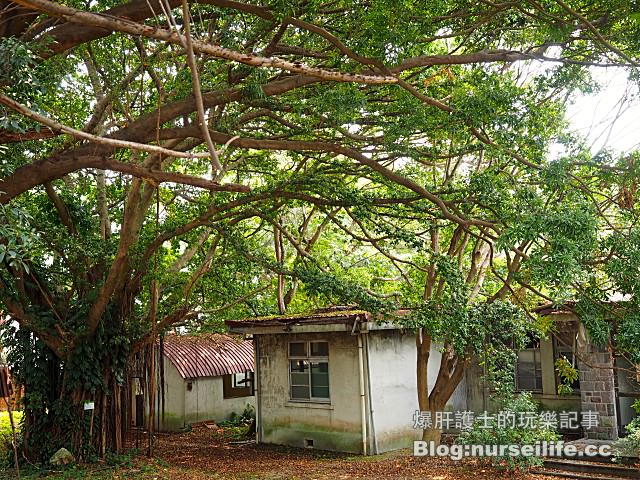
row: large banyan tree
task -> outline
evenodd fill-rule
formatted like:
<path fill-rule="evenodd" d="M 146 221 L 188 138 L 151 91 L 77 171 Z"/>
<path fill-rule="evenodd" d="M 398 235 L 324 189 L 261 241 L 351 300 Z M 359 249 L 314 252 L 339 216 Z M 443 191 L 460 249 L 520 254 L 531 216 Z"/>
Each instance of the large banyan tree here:
<path fill-rule="evenodd" d="M 221 318 L 299 310 L 330 302 L 357 302 L 367 308 L 392 311 L 395 303 L 416 308 L 409 321 L 416 333 L 420 409 L 439 411 L 454 390 L 471 358 L 487 350 L 487 341 L 502 345 L 523 328 L 502 299 L 523 306 L 532 292 L 540 298 L 563 299 L 601 258 L 597 229 L 635 219 L 634 202 L 620 203 L 617 174 L 627 175 L 627 197 L 635 174 L 633 159 L 592 158 L 579 140 L 565 132 L 564 105 L 576 91 L 591 91 L 590 69 L 608 65 L 636 68 L 640 49 L 640 24 L 632 1 L 415 2 L 164 0 L 53 2 L 46 0 L 0 1 L 0 297 L 15 374 L 25 386 L 24 452 L 35 460 L 64 445 L 82 455 L 122 449 L 128 369 L 134 358 L 154 358 L 149 352 L 157 337 L 177 325 L 212 329 Z M 443 363 L 430 396 L 426 386 L 430 343 L 444 344 Z M 93 414 L 82 414 L 85 400 L 95 401 Z"/>

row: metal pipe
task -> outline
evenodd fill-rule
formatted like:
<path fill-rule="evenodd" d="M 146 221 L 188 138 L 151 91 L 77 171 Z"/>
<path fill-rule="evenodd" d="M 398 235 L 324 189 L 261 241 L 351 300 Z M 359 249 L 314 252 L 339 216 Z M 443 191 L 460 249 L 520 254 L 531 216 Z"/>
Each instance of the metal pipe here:
<path fill-rule="evenodd" d="M 358 333 L 357 337 L 358 341 L 358 354 L 359 374 L 361 413 L 362 444 L 362 451 L 365 456 L 368 454 L 367 449 L 367 426 L 366 403 L 366 398 L 364 377 L 363 342 L 362 333 Z"/>
<path fill-rule="evenodd" d="M 254 374 L 253 378 L 254 384 L 254 393 L 256 405 L 256 444 L 260 443 L 263 439 L 263 428 L 261 418 L 261 384 L 259 370 L 260 352 L 259 339 L 259 335 L 253 335 L 254 349 Z"/>
<path fill-rule="evenodd" d="M 379 452 L 377 439 L 375 431 L 374 411 L 372 402 L 371 385 L 370 359 L 369 348 L 369 336 L 363 336 L 365 360 L 366 376 L 366 392 L 370 425 L 369 434 L 372 441 L 371 452 L 373 454 L 378 454 Z"/>

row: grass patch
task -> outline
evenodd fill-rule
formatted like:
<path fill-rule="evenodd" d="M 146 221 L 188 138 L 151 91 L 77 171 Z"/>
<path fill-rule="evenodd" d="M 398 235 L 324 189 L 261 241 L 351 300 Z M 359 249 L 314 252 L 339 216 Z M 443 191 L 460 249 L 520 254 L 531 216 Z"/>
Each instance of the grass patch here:
<path fill-rule="evenodd" d="M 12 444 L 12 429 L 8 411 L 0 411 L 0 463 L 7 458 Z M 13 411 L 13 418 L 16 429 L 16 435 L 20 436 L 20 422 L 22 418 L 22 411 Z"/>
<path fill-rule="evenodd" d="M 41 471 L 31 472 L 25 469 L 21 471 L 21 480 L 33 480 L 41 478 L 46 478 L 52 480 L 91 479 L 97 480 L 120 479 L 134 479 L 139 480 L 154 479 L 158 480 L 168 478 L 168 475 L 163 475 L 162 469 L 154 465 L 143 465 L 139 468 L 106 467 L 84 466 L 77 466 L 71 467 L 62 471 Z M 8 479 L 18 479 L 13 470 L 5 472 L 9 475 Z"/>
<path fill-rule="evenodd" d="M 0 411 L 0 437 L 11 436 L 12 433 L 9 415 L 8 411 Z M 16 426 L 16 431 L 19 432 L 19 424 L 22 417 L 22 411 L 14 411 L 13 414 L 14 422 Z"/>

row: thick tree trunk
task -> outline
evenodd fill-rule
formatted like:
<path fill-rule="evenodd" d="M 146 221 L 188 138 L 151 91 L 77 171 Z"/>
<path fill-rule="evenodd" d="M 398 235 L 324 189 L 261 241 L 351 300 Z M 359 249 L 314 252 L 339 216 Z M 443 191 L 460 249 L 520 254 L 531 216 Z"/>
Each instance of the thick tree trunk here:
<path fill-rule="evenodd" d="M 431 427 L 423 430 L 422 440 L 428 442 L 434 442 L 438 446 L 441 442 L 441 437 L 442 433 L 440 429 L 435 427 Z"/>
<path fill-rule="evenodd" d="M 428 365 L 431 342 L 431 336 L 423 336 L 423 330 L 420 328 L 416 335 L 417 360 L 416 369 L 417 379 L 418 403 L 420 411 L 427 411 L 429 404 L 428 375 Z"/>
<path fill-rule="evenodd" d="M 116 454 L 121 454 L 123 445 L 122 432 L 122 426 L 121 389 L 114 377 L 113 379 L 112 402 L 113 402 L 114 426 L 114 450 Z"/>
<path fill-rule="evenodd" d="M 416 365 L 419 408 L 421 412 L 430 412 L 431 427 L 423 430 L 422 440 L 427 441 L 433 441 L 438 445 L 441 440 L 441 425 L 437 425 L 436 421 L 438 412 L 443 412 L 449 399 L 450 399 L 463 377 L 468 361 L 456 355 L 450 347 L 445 348 L 441 360 L 440 368 L 432 390 L 428 391 L 428 365 L 431 342 L 431 337 L 423 335 L 423 331 L 419 330 L 416 336 L 417 356 L 417 365 Z"/>
<path fill-rule="evenodd" d="M 127 355 L 112 349 L 99 362 L 83 361 L 75 357 L 82 355 L 80 351 L 70 354 L 63 360 L 57 357 L 40 341 L 35 341 L 33 334 L 20 333 L 24 340 L 13 346 L 22 350 L 25 358 L 17 371 L 18 379 L 30 394 L 23 398 L 24 423 L 21 446 L 21 456 L 33 463 L 46 462 L 53 453 L 62 447 L 69 449 L 78 460 L 83 460 L 95 453 L 103 457 L 108 452 L 120 453 L 124 446 L 123 434 L 126 429 L 126 419 L 122 415 L 127 406 L 122 403 L 122 390 L 116 379 L 116 370 L 110 362 L 120 354 Z M 100 351 L 99 339 L 91 339 L 82 346 L 96 352 Z M 101 378 L 96 390 L 86 390 L 86 380 Z M 84 409 L 86 400 L 94 401 L 94 411 Z M 101 372 L 91 371 L 97 365 Z"/>
<path fill-rule="evenodd" d="M 417 359 L 416 371 L 417 375 L 418 405 L 421 412 L 430 412 L 432 423 L 435 422 L 437 408 L 436 410 L 430 400 L 428 384 L 428 367 L 432 340 L 430 336 L 424 335 L 423 329 L 419 329 L 416 335 Z M 439 444 L 440 440 L 440 431 L 433 426 L 423 430 L 422 439 L 426 441 L 433 441 Z"/>

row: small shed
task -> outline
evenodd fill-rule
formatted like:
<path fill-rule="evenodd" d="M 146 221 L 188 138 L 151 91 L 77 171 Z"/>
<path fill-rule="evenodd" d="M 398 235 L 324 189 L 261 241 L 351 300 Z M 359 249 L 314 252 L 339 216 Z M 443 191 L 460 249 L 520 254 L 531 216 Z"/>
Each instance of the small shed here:
<path fill-rule="evenodd" d="M 179 431 L 194 423 L 206 421 L 220 422 L 230 418 L 233 414 L 240 415 L 249 406 L 254 407 L 253 373 L 254 369 L 254 352 L 252 342 L 244 340 L 240 337 L 223 334 L 205 334 L 201 335 L 169 335 L 164 338 L 162 349 L 162 358 L 164 373 L 164 414 L 158 408 L 158 419 L 161 431 Z"/>
<path fill-rule="evenodd" d="M 258 442 L 366 454 L 376 454 L 409 446 L 422 435 L 422 430 L 413 427 L 418 407 L 416 377 L 416 354 L 415 333 L 395 324 L 377 322 L 375 316 L 363 310 L 333 310 L 302 315 L 256 318 L 226 322 L 231 331 L 252 335 L 256 351 L 256 413 Z M 467 409 L 464 380 L 451 398 L 448 409 L 455 411 Z M 432 345 L 429 378 L 435 379 L 440 363 L 439 346 Z"/>

